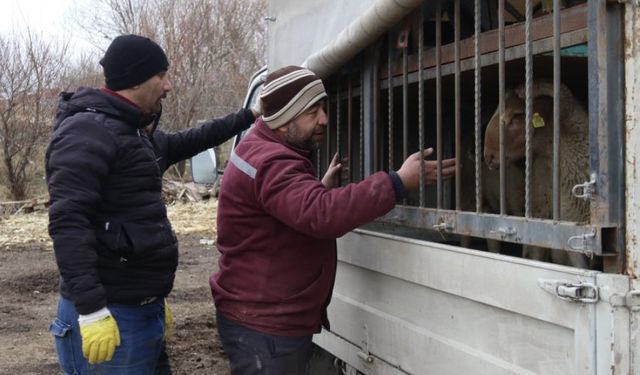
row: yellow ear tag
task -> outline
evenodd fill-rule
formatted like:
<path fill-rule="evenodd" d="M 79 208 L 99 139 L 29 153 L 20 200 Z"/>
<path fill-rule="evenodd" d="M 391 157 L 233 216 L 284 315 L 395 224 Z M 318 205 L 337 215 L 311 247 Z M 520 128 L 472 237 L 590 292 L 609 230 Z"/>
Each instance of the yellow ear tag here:
<path fill-rule="evenodd" d="M 545 122 L 542 116 L 537 112 L 533 114 L 532 119 L 532 124 L 534 128 L 540 128 L 545 126 Z"/>

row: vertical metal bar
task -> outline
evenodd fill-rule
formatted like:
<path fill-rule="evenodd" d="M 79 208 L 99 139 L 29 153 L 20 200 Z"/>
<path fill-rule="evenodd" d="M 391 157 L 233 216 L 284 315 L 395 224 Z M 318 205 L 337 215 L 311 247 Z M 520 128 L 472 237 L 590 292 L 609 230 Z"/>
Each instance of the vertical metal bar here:
<path fill-rule="evenodd" d="M 461 176 L 461 164 L 462 160 L 461 147 L 461 100 L 460 77 L 460 0 L 455 0 L 454 5 L 454 40 L 455 46 L 454 50 L 455 80 L 455 146 L 456 168 L 456 176 Z M 461 210 L 461 178 L 457 177 L 455 180 L 455 210 Z"/>
<path fill-rule="evenodd" d="M 342 158 L 340 138 L 341 128 L 341 84 L 342 78 L 339 74 L 336 86 L 337 86 L 336 105 L 336 149 L 335 153 L 337 153 L 339 158 Z M 337 178 L 338 182 L 337 186 L 341 186 L 341 178 Z M 330 159 L 332 159 L 334 155 L 330 155 Z"/>
<path fill-rule="evenodd" d="M 481 138 L 482 134 L 481 129 L 481 73 L 480 50 L 481 16 L 481 0 L 475 0 L 474 13 L 474 86 L 475 123 L 475 176 L 476 212 L 480 213 L 482 210 L 482 175 Z"/>
<path fill-rule="evenodd" d="M 363 180 L 365 175 L 364 172 L 364 125 L 364 103 L 365 97 L 364 84 L 365 76 L 364 78 L 365 70 L 365 62 L 363 58 L 361 62 L 360 77 L 360 122 L 359 151 L 359 164 L 360 170 L 359 181 Z"/>
<path fill-rule="evenodd" d="M 424 21 L 422 9 L 419 9 L 418 14 L 418 93 L 418 149 L 421 153 L 425 146 L 424 143 L 425 138 L 424 123 L 424 92 L 423 69 L 423 48 L 424 40 L 423 25 Z M 425 207 L 426 203 L 425 198 L 425 173 L 424 169 L 425 165 L 424 158 L 420 157 L 420 174 L 419 197 L 419 201 L 420 207 Z"/>
<path fill-rule="evenodd" d="M 379 49 L 373 46 L 363 51 L 363 89 L 362 93 L 363 113 L 363 135 L 362 139 L 363 153 L 363 176 L 368 176 L 376 171 L 377 148 L 376 143 L 378 142 L 377 131 L 377 102 L 376 93 L 379 89 L 377 73 L 379 69 L 378 61 L 379 57 Z"/>
<path fill-rule="evenodd" d="M 441 3 L 437 1 L 436 8 L 436 28 L 435 32 L 436 66 L 436 127 L 437 149 L 437 208 L 439 209 L 443 207 L 443 192 L 442 169 L 443 138 L 442 123 L 442 92 L 441 49 L 442 45 L 441 24 Z"/>
<path fill-rule="evenodd" d="M 371 114 L 372 118 L 371 124 L 372 128 L 371 134 L 372 138 L 368 144 L 371 146 L 370 161 L 368 164 L 371 169 L 372 173 L 381 169 L 382 156 L 381 152 L 380 105 L 380 73 L 381 53 L 380 48 L 373 47 L 371 51 L 372 59 L 367 59 L 373 63 L 370 64 L 370 79 L 372 92 L 371 93 L 371 107 L 369 110 Z"/>
<path fill-rule="evenodd" d="M 352 120 L 353 94 L 352 90 L 351 67 L 347 74 L 347 95 L 348 99 L 347 106 L 347 152 L 348 176 L 349 182 L 353 182 L 353 174 L 352 147 L 352 126 L 353 128 Z"/>
<path fill-rule="evenodd" d="M 409 154 L 408 149 L 408 58 L 407 51 L 408 47 L 403 47 L 402 53 L 403 63 L 403 127 L 403 131 L 402 135 L 403 139 L 403 161 L 407 158 Z"/>
<path fill-rule="evenodd" d="M 553 32 L 554 36 L 553 49 L 553 79 L 554 83 L 553 94 L 553 150 L 553 187 L 552 191 L 553 201 L 553 220 L 560 220 L 560 193 L 559 189 L 560 177 L 560 90 L 560 82 L 561 68 L 560 61 L 561 57 L 560 52 L 560 0 L 553 0 Z"/>
<path fill-rule="evenodd" d="M 532 128 L 532 81 L 533 77 L 532 64 L 533 60 L 532 49 L 532 0 L 526 0 L 525 21 L 525 35 L 526 39 L 525 46 L 525 88 L 526 92 L 525 99 L 525 184 L 525 217 L 531 217 L 531 209 L 530 205 L 531 193 L 532 150 L 531 146 Z"/>
<path fill-rule="evenodd" d="M 626 55 L 625 62 L 625 103 L 626 113 L 624 126 L 626 130 L 625 150 L 626 156 L 623 160 L 634 161 L 626 164 L 626 176 L 624 185 L 626 194 L 626 223 L 625 227 L 627 243 L 632 244 L 640 244 L 640 163 L 637 162 L 638 156 L 637 152 L 640 148 L 640 100 L 637 99 L 640 92 L 640 45 L 640 35 L 637 31 L 637 25 L 640 25 L 640 8 L 636 8 L 631 4 L 627 4 L 625 11 L 625 46 L 624 51 Z M 628 246 L 626 252 L 628 268 L 627 273 L 631 275 L 640 275 L 640 246 Z M 635 319 L 631 328 L 636 343 L 640 341 L 640 320 Z M 634 289 L 640 289 L 640 281 L 636 276 L 634 282 Z M 634 350 L 635 358 L 640 358 L 640 344 Z"/>
<path fill-rule="evenodd" d="M 332 155 L 331 154 L 331 127 L 326 128 L 326 151 L 324 156 L 326 169 L 328 170 Z M 332 111 L 333 107 L 331 104 L 331 100 L 327 100 L 326 108 L 327 118 L 331 119 Z M 319 174 L 319 177 L 323 176 Z"/>
<path fill-rule="evenodd" d="M 610 240 L 607 244 L 609 250 L 621 252 L 625 251 L 623 226 L 625 190 L 623 190 L 625 161 L 624 157 L 625 135 L 629 130 L 624 128 L 625 109 L 624 105 L 624 87 L 630 84 L 625 78 L 624 64 L 625 56 L 629 56 L 629 52 L 622 49 L 622 40 L 630 37 L 624 35 L 621 27 L 622 5 L 602 0 L 589 0 L 588 8 L 589 41 L 588 45 L 589 55 L 589 106 L 589 131 L 590 177 L 596 180 L 595 192 L 591 200 L 591 225 L 617 226 L 608 233 Z M 604 272 L 616 272 L 624 266 L 624 257 L 604 257 Z"/>
<path fill-rule="evenodd" d="M 500 166 L 500 214 L 505 216 L 506 210 L 506 189 L 505 166 L 505 149 L 504 129 L 505 99 L 505 57 L 504 12 L 504 0 L 499 0 L 498 12 L 499 28 L 498 32 L 499 48 L 499 118 L 500 122 L 499 126 Z"/>
<path fill-rule="evenodd" d="M 387 63 L 388 71 L 388 170 L 394 170 L 394 128 L 393 124 L 394 108 L 394 103 L 393 90 L 394 92 L 392 62 L 393 52 L 393 33 L 389 32 L 388 35 L 388 65 Z"/>

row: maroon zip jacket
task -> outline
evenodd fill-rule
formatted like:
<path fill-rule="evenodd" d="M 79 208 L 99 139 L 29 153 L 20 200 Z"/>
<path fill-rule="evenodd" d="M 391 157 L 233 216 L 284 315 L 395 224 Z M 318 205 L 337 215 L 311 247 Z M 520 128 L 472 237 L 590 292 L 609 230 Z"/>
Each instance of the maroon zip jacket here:
<path fill-rule="evenodd" d="M 395 193 L 390 176 L 384 172 L 375 173 L 361 182 L 329 190 L 317 179 L 309 152 L 285 144 L 259 119 L 253 129 L 237 147 L 232 155 L 225 173 L 219 196 L 217 224 L 218 228 L 219 271 L 211 276 L 210 284 L 217 309 L 227 317 L 255 330 L 275 335 L 302 336 L 319 332 L 332 291 L 336 269 L 336 248 L 335 239 L 391 210 L 395 204 Z"/>

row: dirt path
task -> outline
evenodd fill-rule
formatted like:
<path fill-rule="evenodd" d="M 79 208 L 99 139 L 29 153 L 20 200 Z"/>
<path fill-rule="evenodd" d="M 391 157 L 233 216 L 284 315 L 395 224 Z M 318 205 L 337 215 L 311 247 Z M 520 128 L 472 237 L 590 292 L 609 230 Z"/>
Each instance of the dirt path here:
<path fill-rule="evenodd" d="M 61 373 L 57 364 L 53 340 L 47 329 L 54 316 L 57 299 L 58 274 L 50 244 L 37 242 L 0 249 L 0 356 L 0 375 L 29 374 L 48 375 Z M 213 306 L 208 285 L 208 277 L 217 266 L 218 253 L 212 245 L 206 243 L 202 244 L 201 239 L 210 240 L 210 234 L 195 234 L 179 235 L 181 256 L 174 289 L 169 299 L 175 322 L 174 336 L 169 340 L 168 348 L 175 375 L 212 375 L 229 375 L 228 364 L 217 338 Z"/>

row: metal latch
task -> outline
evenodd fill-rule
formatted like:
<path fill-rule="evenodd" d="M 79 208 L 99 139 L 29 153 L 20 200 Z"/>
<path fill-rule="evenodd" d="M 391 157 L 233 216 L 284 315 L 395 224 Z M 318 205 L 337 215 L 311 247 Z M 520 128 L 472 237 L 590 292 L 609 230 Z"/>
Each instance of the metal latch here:
<path fill-rule="evenodd" d="M 640 291 L 636 290 L 632 290 L 624 294 L 614 294 L 609 298 L 609 302 L 611 306 L 618 307 L 628 307 L 635 311 L 636 310 L 640 310 Z"/>
<path fill-rule="evenodd" d="M 544 290 L 556 296 L 561 299 L 573 302 L 592 303 L 596 303 L 599 299 L 599 292 L 597 286 L 591 283 L 572 282 L 563 280 L 542 279 L 538 279 L 538 285 Z"/>
<path fill-rule="evenodd" d="M 454 229 L 454 227 L 452 224 L 442 221 L 437 224 L 433 225 L 433 228 L 437 230 L 438 231 L 450 231 Z"/>
<path fill-rule="evenodd" d="M 575 236 L 571 236 L 567 241 L 568 247 L 574 250 L 588 250 L 591 245 L 592 245 L 594 240 L 596 236 L 596 231 L 592 229 L 592 231 L 584 234 Z"/>
<path fill-rule="evenodd" d="M 509 237 L 514 236 L 517 232 L 516 228 L 511 227 L 507 227 L 505 228 L 500 228 L 496 230 L 492 230 L 491 229 L 490 234 L 497 235 L 499 235 L 501 239 L 505 239 Z"/>
<path fill-rule="evenodd" d="M 590 181 L 580 184 L 575 185 L 572 189 L 572 194 L 577 198 L 587 200 L 591 199 L 594 195 L 596 190 L 595 185 L 596 187 L 596 175 L 591 173 L 591 177 Z"/>

